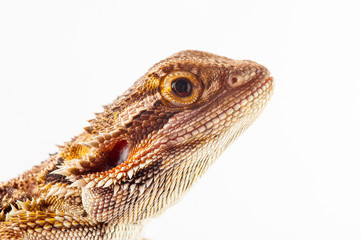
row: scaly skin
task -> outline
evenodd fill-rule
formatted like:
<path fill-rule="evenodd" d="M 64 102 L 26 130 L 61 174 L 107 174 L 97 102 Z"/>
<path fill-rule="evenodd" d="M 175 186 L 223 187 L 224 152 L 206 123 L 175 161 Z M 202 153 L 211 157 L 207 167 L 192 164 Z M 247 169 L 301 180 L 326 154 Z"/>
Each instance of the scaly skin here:
<path fill-rule="evenodd" d="M 40 239 L 81 240 L 139 239 L 142 226 L 147 219 L 160 213 L 179 199 L 208 168 L 229 144 L 245 130 L 256 119 L 267 103 L 273 92 L 273 79 L 266 68 L 252 61 L 238 61 L 199 51 L 182 51 L 156 64 L 127 91 L 104 109 L 103 113 L 98 113 L 81 134 L 59 147 L 59 152 L 53 155 L 47 160 L 16 178 L 0 184 L 1 211 L 0 218 L 0 239 Z"/>

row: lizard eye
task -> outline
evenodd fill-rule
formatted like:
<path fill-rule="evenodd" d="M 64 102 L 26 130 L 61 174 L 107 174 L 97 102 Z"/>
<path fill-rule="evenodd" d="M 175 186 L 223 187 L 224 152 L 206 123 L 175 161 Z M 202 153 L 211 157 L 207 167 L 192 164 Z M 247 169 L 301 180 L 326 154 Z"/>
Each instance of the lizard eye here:
<path fill-rule="evenodd" d="M 188 72 L 184 71 L 176 71 L 169 74 L 161 81 L 160 90 L 161 94 L 166 101 L 178 107 L 185 107 L 190 105 L 198 100 L 201 94 L 202 90 L 202 86 L 200 82 L 193 73 Z"/>
<path fill-rule="evenodd" d="M 192 86 L 188 78 L 181 77 L 176 79 L 171 83 L 171 85 L 172 91 L 180 97 L 188 97 L 192 92 Z"/>

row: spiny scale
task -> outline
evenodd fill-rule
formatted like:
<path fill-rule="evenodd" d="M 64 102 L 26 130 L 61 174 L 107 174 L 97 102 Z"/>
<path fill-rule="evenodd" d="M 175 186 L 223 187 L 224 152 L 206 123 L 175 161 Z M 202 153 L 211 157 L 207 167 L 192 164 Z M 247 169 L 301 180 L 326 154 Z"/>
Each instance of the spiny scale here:
<path fill-rule="evenodd" d="M 220 155 L 222 151 L 256 119 L 272 95 L 273 89 L 273 79 L 267 69 L 261 65 L 247 60 L 239 61 L 200 51 L 182 51 L 156 64 L 129 89 L 112 103 L 104 107 L 104 112 L 95 114 L 95 118 L 89 121 L 90 125 L 84 128 L 83 132 L 70 141 L 58 146 L 59 152 L 50 156 L 47 160 L 16 178 L 0 184 L 0 240 L 48 239 L 71 240 L 80 239 L 84 240 L 139 239 L 142 227 L 145 220 L 162 212 L 185 193 Z M 237 159 L 228 159 L 230 164 Z"/>

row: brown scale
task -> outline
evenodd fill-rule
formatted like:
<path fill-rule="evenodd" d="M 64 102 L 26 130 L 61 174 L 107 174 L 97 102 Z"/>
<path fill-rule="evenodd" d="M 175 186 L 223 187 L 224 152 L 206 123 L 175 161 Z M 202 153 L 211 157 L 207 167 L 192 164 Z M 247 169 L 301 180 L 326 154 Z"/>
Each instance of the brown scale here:
<path fill-rule="evenodd" d="M 141 140 L 143 139 L 151 133 L 160 129 L 163 125 L 167 123 L 170 117 L 171 118 L 177 112 L 175 111 L 164 112 L 164 110 L 160 109 L 159 108 L 159 103 L 154 110 L 140 112 L 142 113 L 132 119 L 134 120 L 125 126 L 130 134 L 130 139 L 136 143 Z"/>
<path fill-rule="evenodd" d="M 114 195 L 114 187 L 102 188 L 97 188 L 86 190 L 88 194 L 87 202 L 92 203 L 93 204 L 85 204 L 85 209 L 86 207 L 88 213 L 100 221 L 118 220 L 124 216 L 129 214 L 129 205 L 134 205 L 137 201 L 137 189 L 134 189 L 133 192 L 130 190 L 130 186 L 134 184 L 138 185 L 143 185 L 150 178 L 151 178 L 159 172 L 161 161 L 157 161 L 150 165 L 145 169 L 138 171 L 132 179 L 124 182 L 121 184 L 129 184 L 128 188 L 120 190 L 118 195 Z M 121 197 L 125 197 L 125 201 L 120 201 L 117 205 L 116 203 L 118 198 L 123 198 Z M 105 211 L 107 214 L 105 217 L 103 214 Z"/>
<path fill-rule="evenodd" d="M 233 119 L 227 123 L 232 124 L 237 121 L 246 122 L 247 126 L 239 126 L 242 131 L 257 117 L 259 111 L 250 111 L 262 109 L 272 93 L 273 81 L 265 67 L 250 61 L 238 61 L 208 53 L 197 51 L 183 51 L 157 63 L 130 88 L 112 103 L 104 107 L 104 112 L 96 114 L 85 131 L 60 148 L 59 154 L 51 156 L 47 161 L 16 178 L 0 185 L 1 210 L 12 214 L 0 215 L 0 240 L 48 239 L 71 240 L 75 239 L 92 240 L 98 239 L 109 240 L 115 237 L 119 239 L 134 239 L 141 226 L 140 222 L 144 219 L 157 215 L 182 196 L 205 171 L 219 154 L 219 143 L 228 143 L 237 136 L 226 127 L 216 123 L 208 128 L 207 112 L 220 113 L 230 110 L 231 117 L 241 116 L 245 119 Z M 173 88 L 174 78 L 179 73 L 193 83 L 194 102 L 174 96 L 177 92 Z M 258 94 L 258 101 L 252 100 L 236 110 L 230 109 L 237 100 L 241 101 L 257 83 L 262 83 L 264 92 Z M 142 109 L 125 127 L 121 124 L 128 119 L 119 119 L 125 112 L 126 107 L 131 114 L 138 112 L 131 108 L 145 99 L 152 102 L 146 102 L 150 109 Z M 26 198 L 33 198 L 39 202 L 36 206 L 26 209 L 27 213 L 12 211 L 10 204 L 14 205 L 17 200 L 26 201 Z M 181 132 L 191 127 L 204 127 L 202 131 L 185 132 L 189 137 L 176 137 Z M 65 189 L 74 195 L 66 196 L 56 192 L 59 186 L 61 191 Z M 160 131 L 170 120 L 177 121 L 167 125 L 168 130 Z M 49 189 L 60 196 L 47 196 Z M 50 216 L 49 223 L 45 223 L 44 216 Z M 83 157 L 89 153 L 89 164 Z M 231 114 L 242 110 L 242 114 Z M 58 174 L 50 174 L 58 169 Z M 131 150 L 127 156 L 127 148 Z"/>
<path fill-rule="evenodd" d="M 16 207 L 16 201 L 25 201 L 33 198 L 39 196 L 42 191 L 39 189 L 45 181 L 45 176 L 53 169 L 57 162 L 55 155 L 51 155 L 50 159 L 44 162 L 40 165 L 35 166 L 30 170 L 24 173 L 18 177 L 10 180 L 8 182 L 0 184 L 0 200 L 1 198 L 0 213 L 3 209 L 5 213 L 9 212 L 11 209 L 10 203 L 11 204 Z"/>

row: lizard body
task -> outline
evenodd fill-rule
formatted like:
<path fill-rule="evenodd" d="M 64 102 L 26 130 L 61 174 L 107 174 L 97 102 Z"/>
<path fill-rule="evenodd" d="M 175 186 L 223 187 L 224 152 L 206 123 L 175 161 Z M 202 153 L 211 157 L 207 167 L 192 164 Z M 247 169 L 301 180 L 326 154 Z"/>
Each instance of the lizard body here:
<path fill-rule="evenodd" d="M 239 61 L 200 51 L 182 51 L 156 64 L 130 88 L 112 103 L 104 107 L 104 112 L 97 114 L 85 131 L 60 147 L 58 153 L 51 155 L 49 159 L 16 178 L 0 184 L 0 238 L 6 240 L 40 239 L 81 240 L 139 239 L 143 223 L 149 218 L 159 214 L 183 195 L 219 156 L 223 150 L 255 120 L 271 97 L 273 90 L 273 79 L 266 68 L 254 62 L 246 60 Z"/>

